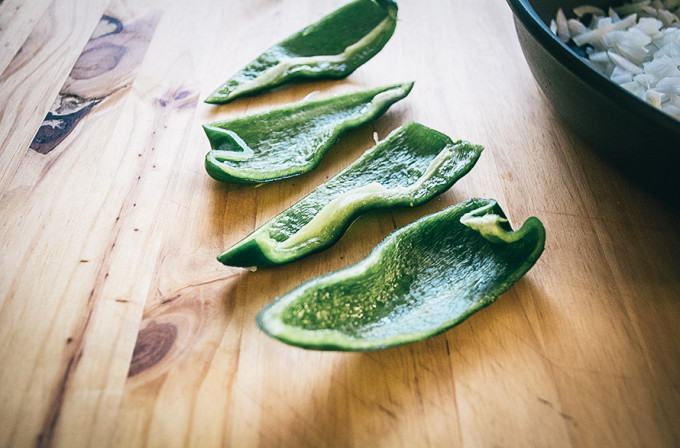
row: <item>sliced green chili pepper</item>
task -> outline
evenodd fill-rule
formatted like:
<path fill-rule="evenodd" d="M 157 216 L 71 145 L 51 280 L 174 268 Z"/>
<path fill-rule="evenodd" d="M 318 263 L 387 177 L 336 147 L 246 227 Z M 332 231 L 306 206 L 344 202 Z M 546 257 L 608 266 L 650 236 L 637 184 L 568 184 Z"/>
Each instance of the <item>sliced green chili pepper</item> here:
<path fill-rule="evenodd" d="M 321 276 L 304 283 L 266 306 L 257 316 L 257 324 L 267 334 L 289 344 L 311 349 L 356 351 L 379 349 L 421 340 L 434 336 L 458 324 L 477 311 L 491 304 L 531 268 L 544 250 L 545 228 L 537 218 L 530 217 L 518 231 L 513 232 L 497 202 L 487 199 L 472 199 L 423 218 L 391 233 L 363 260 L 345 269 Z"/>
<path fill-rule="evenodd" d="M 219 261 L 226 265 L 247 267 L 287 263 L 324 249 L 334 244 L 361 213 L 373 209 L 400 206 L 414 206 L 422 204 L 450 187 L 473 167 L 484 148 L 464 141 L 454 142 L 446 135 L 413 122 L 394 130 L 388 137 L 368 151 L 344 170 L 295 204 L 265 224 L 218 257 Z"/>
<path fill-rule="evenodd" d="M 258 93 L 297 79 L 306 78 L 326 78 L 339 79 L 347 76 L 379 52 L 391 37 L 395 30 L 398 7 L 394 0 L 355 0 L 268 49 L 256 59 L 234 75 L 210 95 L 204 102 L 215 104 L 223 104 L 242 96 Z"/>
<path fill-rule="evenodd" d="M 317 166 L 326 152 L 346 130 L 359 126 L 382 114 L 394 103 L 408 95 L 414 83 L 407 83 L 297 103 L 274 109 L 264 113 L 203 125 L 213 150 L 206 155 L 205 166 L 209 175 L 219 181 L 232 182 L 264 182 L 298 175 L 311 170 Z"/>

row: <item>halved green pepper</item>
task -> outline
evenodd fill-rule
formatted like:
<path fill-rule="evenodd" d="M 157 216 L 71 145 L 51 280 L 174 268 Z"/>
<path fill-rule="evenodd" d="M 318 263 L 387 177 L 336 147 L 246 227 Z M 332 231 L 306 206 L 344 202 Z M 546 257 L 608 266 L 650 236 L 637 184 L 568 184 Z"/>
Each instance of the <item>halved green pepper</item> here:
<path fill-rule="evenodd" d="M 223 104 L 242 96 L 258 93 L 297 79 L 306 78 L 322 78 L 339 79 L 347 76 L 379 52 L 393 35 L 396 25 L 398 7 L 394 0 L 355 0 L 268 49 L 213 92 L 204 102 L 215 104 Z"/>
<path fill-rule="evenodd" d="M 464 141 L 454 142 L 446 135 L 417 123 L 412 122 L 393 131 L 388 137 L 368 151 L 344 170 L 295 204 L 262 226 L 218 257 L 219 261 L 226 265 L 248 267 L 287 263 L 324 249 L 334 244 L 361 213 L 374 209 L 401 206 L 414 206 L 422 204 L 450 187 L 473 167 L 484 148 Z"/>
<path fill-rule="evenodd" d="M 458 324 L 477 311 L 491 304 L 531 268 L 544 250 L 545 228 L 537 218 L 529 217 L 518 231 L 513 232 L 503 212 L 493 199 L 472 199 L 427 216 L 392 232 L 363 260 L 345 269 L 321 276 L 304 283 L 266 306 L 257 316 L 257 324 L 265 333 L 286 343 L 310 349 L 354 351 L 380 349 L 425 339 L 438 334 Z"/>
<path fill-rule="evenodd" d="M 262 113 L 204 125 L 204 129 L 213 149 L 206 155 L 205 166 L 210 176 L 219 181 L 232 182 L 264 182 L 298 175 L 311 170 L 317 166 L 326 152 L 338 139 L 343 132 L 366 123 L 382 114 L 394 103 L 408 95 L 414 83 L 406 83 L 291 104 Z"/>

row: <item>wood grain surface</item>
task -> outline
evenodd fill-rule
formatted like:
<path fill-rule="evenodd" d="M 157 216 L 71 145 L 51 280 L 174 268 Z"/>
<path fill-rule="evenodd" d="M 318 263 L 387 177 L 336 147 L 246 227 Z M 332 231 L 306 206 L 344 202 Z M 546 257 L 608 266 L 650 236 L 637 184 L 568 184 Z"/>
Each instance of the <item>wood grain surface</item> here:
<path fill-rule="evenodd" d="M 343 4 L 343 0 L 168 1 L 134 0 L 5 0 L 0 3 L 0 424 L 1 447 L 385 447 L 670 447 L 680 445 L 680 214 L 640 189 L 599 158 L 564 125 L 538 89 L 519 48 L 510 11 L 504 0 L 399 1 L 400 18 L 394 37 L 379 54 L 345 80 L 301 83 L 218 107 L 201 102 L 215 87 L 263 50 Z M 426 341 L 381 351 L 361 353 L 316 352 L 291 347 L 264 336 L 255 325 L 254 316 L 266 304 L 302 281 L 359 261 L 392 229 L 470 197 L 495 197 L 517 228 L 528 216 L 539 216 L 548 231 L 545 253 L 531 271 L 493 305 L 448 332 Z M 420 208 L 369 213 L 358 220 L 334 247 L 295 263 L 252 271 L 222 266 L 214 257 L 335 174 L 398 126 L 412 120 L 487 147 L 476 167 L 446 193 Z M 209 147 L 200 125 L 301 99 L 414 80 L 413 92 L 373 123 L 346 134 L 312 173 L 257 187 L 219 184 L 207 176 L 202 160 Z"/>

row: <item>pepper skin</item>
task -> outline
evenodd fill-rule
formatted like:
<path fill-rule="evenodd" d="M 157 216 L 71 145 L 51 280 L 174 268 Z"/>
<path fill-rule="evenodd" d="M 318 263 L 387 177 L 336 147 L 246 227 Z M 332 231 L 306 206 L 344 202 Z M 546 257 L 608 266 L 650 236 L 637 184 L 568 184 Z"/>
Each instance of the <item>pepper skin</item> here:
<path fill-rule="evenodd" d="M 462 141 L 454 142 L 446 135 L 417 123 L 412 122 L 395 130 L 381 142 L 367 151 L 351 165 L 301 200 L 265 224 L 218 257 L 219 262 L 231 266 L 250 267 L 291 262 L 329 247 L 341 237 L 352 222 L 362 213 L 372 209 L 420 205 L 448 189 L 474 166 L 483 150 L 481 146 Z"/>
<path fill-rule="evenodd" d="M 203 126 L 212 148 L 205 158 L 205 168 L 209 175 L 215 179 L 224 182 L 257 183 L 281 179 L 305 173 L 315 168 L 329 148 L 348 130 L 360 126 L 381 115 L 393 104 L 408 95 L 414 83 L 406 83 L 291 104 L 262 113 L 209 124 Z"/>
<path fill-rule="evenodd" d="M 204 102 L 214 104 L 223 104 L 243 96 L 259 93 L 298 79 L 308 78 L 325 79 L 343 79 L 378 53 L 390 39 L 396 27 L 398 7 L 394 0 L 356 0 L 335 11 L 270 48 L 234 75 L 211 94 Z"/>
<path fill-rule="evenodd" d="M 495 301 L 528 271 L 541 255 L 545 242 L 545 230 L 538 218 L 530 217 L 517 232 L 513 232 L 496 201 L 489 199 L 471 199 L 420 219 L 391 233 L 365 259 L 350 267 L 309 280 L 266 306 L 257 316 L 257 324 L 267 334 L 288 344 L 310 349 L 348 351 L 375 350 L 422 340 L 444 332 Z"/>

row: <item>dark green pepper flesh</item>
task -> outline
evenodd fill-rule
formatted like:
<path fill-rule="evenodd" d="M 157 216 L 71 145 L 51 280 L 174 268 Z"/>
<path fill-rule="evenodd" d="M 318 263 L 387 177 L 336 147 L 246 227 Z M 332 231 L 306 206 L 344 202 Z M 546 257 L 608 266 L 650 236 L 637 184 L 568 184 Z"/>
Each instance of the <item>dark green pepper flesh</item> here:
<path fill-rule="evenodd" d="M 335 243 L 358 216 L 368 210 L 401 206 L 411 207 L 420 205 L 449 188 L 472 168 L 478 159 L 483 148 L 463 141 L 454 142 L 446 135 L 413 122 L 399 128 L 336 176 L 320 186 L 307 196 L 262 226 L 217 258 L 225 265 L 248 267 L 290 262 L 324 249 Z"/>
<path fill-rule="evenodd" d="M 424 339 L 440 333 L 458 324 L 477 311 L 491 304 L 530 269 L 543 251 L 546 232 L 538 219 L 530 217 L 518 232 L 512 232 L 501 209 L 494 200 L 472 199 L 428 216 L 393 232 L 365 259 L 353 266 L 308 281 L 270 304 L 258 314 L 257 323 L 264 332 L 286 343 L 306 348 L 325 350 L 374 350 Z"/>
<path fill-rule="evenodd" d="M 409 94 L 414 83 L 405 83 L 295 103 L 261 113 L 203 125 L 212 148 L 205 158 L 206 171 L 215 179 L 223 182 L 256 183 L 282 179 L 310 171 L 318 165 L 329 148 L 348 130 L 362 125 L 381 115 L 393 104 Z"/>
<path fill-rule="evenodd" d="M 301 78 L 338 79 L 346 77 L 359 67 L 378 53 L 390 39 L 395 30 L 398 7 L 394 0 L 355 0 L 270 48 L 234 75 L 210 95 L 204 102 L 215 104 L 223 104 L 243 96 L 252 95 Z"/>

